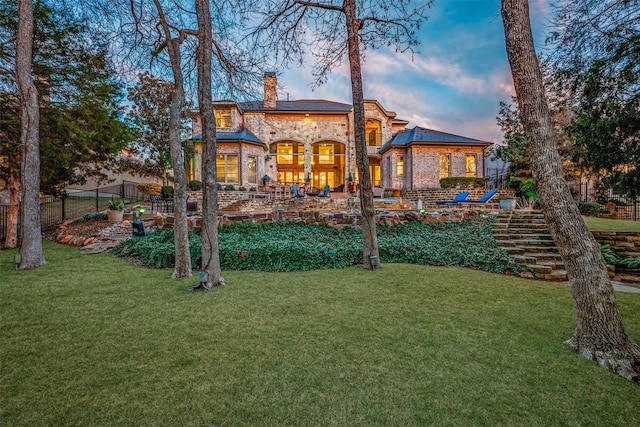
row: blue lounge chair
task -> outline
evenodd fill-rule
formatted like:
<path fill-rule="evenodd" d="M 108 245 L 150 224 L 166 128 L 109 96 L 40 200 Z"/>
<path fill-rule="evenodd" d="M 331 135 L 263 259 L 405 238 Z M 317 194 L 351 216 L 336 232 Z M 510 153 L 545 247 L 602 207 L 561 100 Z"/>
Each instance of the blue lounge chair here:
<path fill-rule="evenodd" d="M 465 205 L 470 205 L 485 204 L 489 203 L 492 198 L 498 193 L 498 190 L 491 190 L 485 194 L 478 200 L 465 200 L 462 202 L 459 203 Z"/>
<path fill-rule="evenodd" d="M 442 200 L 436 201 L 437 206 L 438 205 L 443 205 L 456 204 L 465 201 L 469 195 L 469 192 L 459 192 L 454 198 L 453 200 Z"/>
<path fill-rule="evenodd" d="M 294 198 L 298 198 L 305 197 L 305 194 L 301 194 L 299 191 L 299 186 L 298 184 L 294 184 L 292 187 L 293 195 Z"/>
<path fill-rule="evenodd" d="M 323 189 L 323 192 L 318 194 L 317 197 L 328 197 L 330 191 L 330 187 L 329 185 L 325 185 Z"/>

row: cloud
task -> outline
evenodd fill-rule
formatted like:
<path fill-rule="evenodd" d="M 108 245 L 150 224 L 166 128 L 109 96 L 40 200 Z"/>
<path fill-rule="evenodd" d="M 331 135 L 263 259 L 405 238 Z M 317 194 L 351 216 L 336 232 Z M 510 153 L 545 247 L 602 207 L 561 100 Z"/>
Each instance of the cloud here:
<path fill-rule="evenodd" d="M 420 78 L 433 81 L 441 85 L 451 88 L 460 93 L 481 93 L 486 91 L 487 82 L 481 78 L 464 69 L 463 65 L 440 56 L 422 56 L 399 53 L 386 50 L 380 50 L 372 52 L 368 52 L 364 68 L 368 74 L 383 76 L 405 76 L 409 75 L 414 78 Z"/>

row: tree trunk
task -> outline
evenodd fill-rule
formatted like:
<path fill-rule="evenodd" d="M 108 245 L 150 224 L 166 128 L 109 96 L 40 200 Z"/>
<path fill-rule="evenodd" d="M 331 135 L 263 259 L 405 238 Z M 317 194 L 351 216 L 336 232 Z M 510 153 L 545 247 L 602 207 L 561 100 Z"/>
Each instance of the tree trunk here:
<path fill-rule="evenodd" d="M 545 95 L 542 75 L 534 47 L 529 18 L 528 2 L 524 0 L 502 0 L 502 15 L 504 23 L 507 55 L 510 63 L 522 122 L 527 140 L 527 147 L 537 191 L 546 222 L 563 259 L 570 282 L 576 316 L 576 329 L 567 344 L 586 357 L 595 360 L 601 365 L 634 382 L 640 382 L 640 347 L 625 332 L 605 263 L 595 239 L 586 226 L 571 195 L 567 184 L 563 177 L 560 158 L 554 141 L 553 128 Z"/>
<path fill-rule="evenodd" d="M 19 211 L 20 213 L 20 196 L 21 188 L 19 175 L 16 173 L 11 173 L 7 180 L 7 188 L 9 191 L 9 206 L 8 206 L 6 222 L 7 223 L 5 240 L 3 246 L 5 249 L 16 248 L 18 244 L 18 225 L 20 218 Z"/>
<path fill-rule="evenodd" d="M 39 142 L 39 111 L 38 96 L 32 76 L 33 19 L 33 5 L 31 0 L 19 0 L 19 19 L 16 54 L 16 77 L 20 95 L 21 115 L 21 132 L 20 141 L 22 148 L 21 178 L 22 184 L 22 201 L 21 206 L 22 216 L 20 262 L 19 269 L 39 267 L 45 264 L 42 246 L 40 215 L 40 165 Z"/>
<path fill-rule="evenodd" d="M 184 82 L 181 67 L 181 55 L 180 51 L 181 35 L 173 39 L 162 8 L 158 0 L 154 0 L 159 15 L 160 23 L 164 31 L 174 79 L 174 86 L 171 97 L 169 127 L 169 142 L 172 165 L 174 173 L 174 229 L 175 263 L 173 278 L 188 277 L 192 275 L 191 259 L 189 247 L 186 202 L 187 198 L 186 189 L 186 177 L 184 163 L 184 155 L 181 142 L 181 119 L 185 103 Z"/>
<path fill-rule="evenodd" d="M 201 264 L 202 271 L 206 273 L 199 285 L 192 289 L 196 290 L 205 290 L 225 284 L 220 267 L 218 243 L 218 220 L 217 216 L 218 194 L 216 179 L 216 162 L 217 148 L 215 118 L 213 107 L 211 82 L 212 76 L 212 29 L 209 0 L 196 0 L 196 11 L 198 22 L 198 36 L 199 42 L 197 54 L 198 64 L 198 92 L 199 104 L 202 126 L 203 174 L 203 220 L 201 236 L 202 257 Z"/>
<path fill-rule="evenodd" d="M 346 20 L 348 43 L 348 53 L 352 86 L 352 92 L 354 116 L 354 123 L 356 162 L 360 179 L 360 196 L 363 242 L 363 264 L 365 269 L 377 269 L 380 265 L 379 256 L 371 180 L 370 175 L 365 133 L 365 121 L 364 100 L 362 84 L 361 59 L 359 48 L 359 30 L 361 22 L 356 17 L 356 0 L 344 0 L 344 9 Z"/>

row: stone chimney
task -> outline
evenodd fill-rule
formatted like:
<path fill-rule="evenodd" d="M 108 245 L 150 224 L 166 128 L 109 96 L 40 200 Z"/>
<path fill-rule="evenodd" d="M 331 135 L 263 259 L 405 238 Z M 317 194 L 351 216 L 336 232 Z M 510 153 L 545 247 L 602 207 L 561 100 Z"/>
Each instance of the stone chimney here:
<path fill-rule="evenodd" d="M 270 109 L 272 110 L 276 108 L 277 94 L 277 78 L 275 72 L 265 72 L 263 77 L 264 87 L 264 109 Z"/>

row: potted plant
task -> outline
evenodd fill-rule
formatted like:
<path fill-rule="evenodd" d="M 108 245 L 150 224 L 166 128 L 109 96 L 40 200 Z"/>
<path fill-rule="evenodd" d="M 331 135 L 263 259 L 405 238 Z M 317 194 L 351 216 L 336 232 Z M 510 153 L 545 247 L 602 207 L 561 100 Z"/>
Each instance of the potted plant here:
<path fill-rule="evenodd" d="M 271 178 L 267 175 L 264 175 L 262 179 L 263 179 L 263 185 L 265 186 L 269 185 L 269 182 Z"/>
<path fill-rule="evenodd" d="M 109 201 L 109 210 L 107 211 L 107 215 L 109 223 L 113 224 L 114 223 L 122 222 L 123 218 L 124 210 L 124 202 L 120 199 L 116 199 L 114 195 L 112 195 Z"/>
<path fill-rule="evenodd" d="M 347 178 L 348 185 L 348 189 L 349 193 L 354 193 L 355 191 L 355 185 L 353 181 L 353 177 L 350 172 Z"/>

